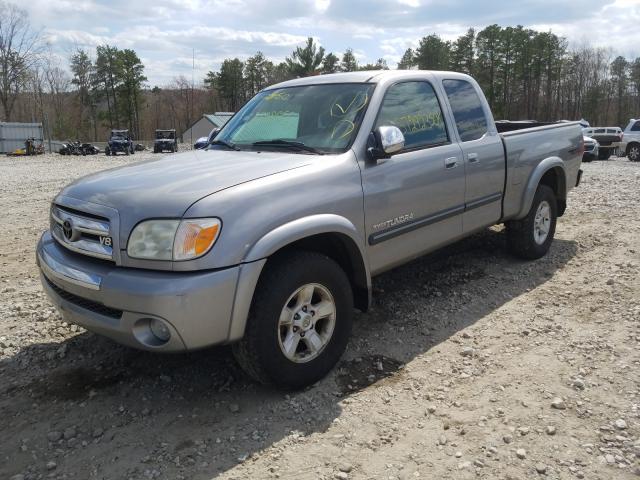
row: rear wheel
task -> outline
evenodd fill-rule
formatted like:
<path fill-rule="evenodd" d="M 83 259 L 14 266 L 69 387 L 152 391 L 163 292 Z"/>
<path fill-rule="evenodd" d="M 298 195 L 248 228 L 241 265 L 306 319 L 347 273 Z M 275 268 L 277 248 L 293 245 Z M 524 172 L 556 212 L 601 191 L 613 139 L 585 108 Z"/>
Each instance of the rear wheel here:
<path fill-rule="evenodd" d="M 545 255 L 549 249 L 554 237 L 557 218 L 557 202 L 553 190 L 545 185 L 539 185 L 535 195 L 529 212 L 524 219 L 507 222 L 507 239 L 509 250 L 515 255 L 521 258 L 530 260 L 537 259 Z"/>
<path fill-rule="evenodd" d="M 627 148 L 627 155 L 630 161 L 631 161 L 635 162 L 640 161 L 640 144 L 634 144 L 636 143 L 629 145 Z"/>
<path fill-rule="evenodd" d="M 326 375 L 338 361 L 346 348 L 351 330 L 353 311 L 353 299 L 350 283 L 344 271 L 331 259 L 318 253 L 301 251 L 277 257 L 269 261 L 256 289 L 243 339 L 232 347 L 234 355 L 245 371 L 259 382 L 295 389 L 315 383 Z"/>

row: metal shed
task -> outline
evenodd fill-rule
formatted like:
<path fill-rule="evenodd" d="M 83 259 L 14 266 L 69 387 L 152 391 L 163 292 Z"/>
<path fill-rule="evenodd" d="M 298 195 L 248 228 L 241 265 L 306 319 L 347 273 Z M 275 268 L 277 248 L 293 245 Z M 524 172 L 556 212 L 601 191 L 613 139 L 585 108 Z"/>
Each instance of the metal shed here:
<path fill-rule="evenodd" d="M 29 123 L 7 122 L 0 122 L 0 153 L 9 153 L 19 148 L 25 148 L 25 141 L 29 138 L 34 138 L 36 145 L 42 144 L 44 139 L 42 123 Z"/>

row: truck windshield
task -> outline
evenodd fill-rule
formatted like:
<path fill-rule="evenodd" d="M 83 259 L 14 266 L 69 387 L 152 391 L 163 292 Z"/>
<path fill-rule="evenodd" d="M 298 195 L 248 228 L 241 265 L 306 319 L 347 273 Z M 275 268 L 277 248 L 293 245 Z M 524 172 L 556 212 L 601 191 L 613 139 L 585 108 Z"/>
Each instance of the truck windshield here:
<path fill-rule="evenodd" d="M 356 134 L 372 93 L 373 84 L 332 84 L 292 87 L 268 90 L 258 94 L 239 111 L 217 136 L 212 148 L 233 148 L 245 150 L 284 150 L 296 152 L 340 153 L 349 148 Z"/>

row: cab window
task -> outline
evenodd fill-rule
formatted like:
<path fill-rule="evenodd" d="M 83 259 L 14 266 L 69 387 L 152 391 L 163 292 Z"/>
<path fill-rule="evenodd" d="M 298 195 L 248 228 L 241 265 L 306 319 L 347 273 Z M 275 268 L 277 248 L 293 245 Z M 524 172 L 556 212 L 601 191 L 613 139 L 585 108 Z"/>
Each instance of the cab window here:
<path fill-rule="evenodd" d="M 445 125 L 443 113 L 435 92 L 430 83 L 422 81 L 410 81 L 396 84 L 388 88 L 378 114 L 375 127 L 384 126 L 397 126 L 402 132 L 405 138 L 405 150 L 430 147 L 447 143 L 449 140 Z"/>
<path fill-rule="evenodd" d="M 480 139 L 488 130 L 487 122 L 480 98 L 474 88 L 469 82 L 462 80 L 444 80 L 443 84 L 452 109 L 457 128 L 462 142 L 470 141 Z"/>

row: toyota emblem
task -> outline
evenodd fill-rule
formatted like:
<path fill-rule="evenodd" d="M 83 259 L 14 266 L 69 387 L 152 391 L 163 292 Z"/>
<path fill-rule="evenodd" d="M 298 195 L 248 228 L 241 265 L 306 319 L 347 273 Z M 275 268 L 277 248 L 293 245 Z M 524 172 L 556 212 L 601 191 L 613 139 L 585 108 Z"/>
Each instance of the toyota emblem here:
<path fill-rule="evenodd" d="M 70 241 L 71 241 L 73 234 L 73 228 L 71 223 L 70 220 L 65 220 L 62 226 L 63 233 L 66 239 Z"/>

